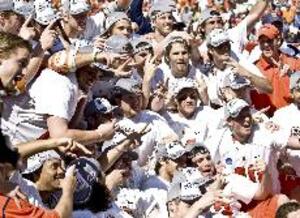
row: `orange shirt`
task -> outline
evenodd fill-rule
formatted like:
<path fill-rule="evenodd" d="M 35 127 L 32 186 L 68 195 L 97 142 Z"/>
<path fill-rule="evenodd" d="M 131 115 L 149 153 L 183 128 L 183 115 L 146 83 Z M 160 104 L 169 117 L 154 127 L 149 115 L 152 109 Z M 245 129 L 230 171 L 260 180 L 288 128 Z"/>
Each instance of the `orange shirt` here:
<path fill-rule="evenodd" d="M 256 63 L 256 65 L 267 79 L 271 82 L 273 89 L 273 94 L 259 94 L 256 92 L 252 92 L 251 95 L 252 101 L 256 109 L 261 109 L 266 107 L 271 106 L 269 113 L 271 116 L 275 110 L 279 108 L 283 107 L 289 104 L 290 95 L 289 84 L 289 75 L 280 76 L 280 70 L 277 66 L 269 64 L 262 56 Z M 294 72 L 300 69 L 300 60 L 289 56 L 285 54 L 281 54 L 280 59 L 282 64 L 286 64 L 289 65 L 291 71 Z"/>
<path fill-rule="evenodd" d="M 7 197 L 0 194 L 0 218 L 4 218 L 2 217 L 9 218 L 59 218 L 59 214 L 56 211 L 52 210 L 46 210 L 46 209 L 34 206 L 27 202 L 28 201 L 20 200 L 21 209 L 20 207 L 19 209 L 13 199 Z"/>

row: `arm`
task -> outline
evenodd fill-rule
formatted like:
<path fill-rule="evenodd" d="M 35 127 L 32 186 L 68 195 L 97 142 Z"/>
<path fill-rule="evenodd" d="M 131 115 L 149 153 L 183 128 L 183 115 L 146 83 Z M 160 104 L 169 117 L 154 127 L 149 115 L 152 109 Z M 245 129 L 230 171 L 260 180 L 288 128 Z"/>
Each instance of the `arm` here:
<path fill-rule="evenodd" d="M 152 32 L 151 22 L 148 18 L 144 17 L 142 9 L 143 4 L 143 0 L 133 0 L 130 6 L 129 15 L 129 17 L 132 21 L 137 23 L 139 27 L 139 31 L 137 33 L 141 35 L 148 34 L 146 33 Z"/>
<path fill-rule="evenodd" d="M 62 195 L 58 203 L 54 209 L 58 214 L 59 214 L 60 218 L 67 218 L 71 217 L 73 210 L 73 194 L 75 190 L 76 186 L 76 180 L 75 171 L 75 167 L 71 167 L 69 172 L 67 171 L 65 178 L 61 180 Z"/>
<path fill-rule="evenodd" d="M 216 197 L 219 195 L 220 191 L 208 191 L 197 201 L 190 207 L 184 217 L 185 218 L 197 218 L 203 211 L 209 207 L 214 204 Z"/>
<path fill-rule="evenodd" d="M 273 91 L 272 85 L 270 81 L 266 78 L 263 76 L 259 76 L 259 74 L 262 75 L 255 65 L 247 63 L 247 61 L 241 60 L 238 62 L 232 58 L 229 58 L 228 62 L 227 60 L 226 63 L 227 65 L 232 67 L 236 69 L 237 73 L 244 77 L 248 79 L 254 87 L 266 93 L 272 93 Z M 254 71 L 257 70 L 258 72 Z"/>
<path fill-rule="evenodd" d="M 62 139 L 54 139 L 42 140 L 38 140 L 30 142 L 28 142 L 16 145 L 20 154 L 22 158 L 26 158 L 37 153 L 39 153 L 47 150 L 59 148 L 57 147 L 66 145 L 66 139 L 64 138 Z"/>
<path fill-rule="evenodd" d="M 103 141 L 108 139 L 111 138 L 114 133 L 115 127 L 115 122 L 111 122 L 106 124 L 100 125 L 98 129 L 89 131 L 85 130 L 69 129 L 67 120 L 59 117 L 54 116 L 50 116 L 47 120 L 47 124 L 49 133 L 51 138 L 67 137 L 86 145 L 94 143 Z"/>
<path fill-rule="evenodd" d="M 133 144 L 132 143 L 129 139 L 127 139 L 106 153 L 102 154 L 98 159 L 103 171 L 105 172 L 110 169 L 113 165 L 121 156 L 124 152 L 128 150 L 129 145 Z"/>
<path fill-rule="evenodd" d="M 88 65 L 94 62 L 101 62 L 105 64 L 106 64 L 107 60 L 105 56 L 108 55 L 103 53 L 97 52 L 82 53 L 78 52 L 75 55 L 75 51 L 71 49 L 67 50 L 65 50 L 57 52 L 50 57 L 48 61 L 48 67 L 53 70 L 57 72 L 62 74 L 66 74 L 72 71 L 74 71 L 74 68 L 77 69 L 84 66 Z"/>
<path fill-rule="evenodd" d="M 48 150 L 54 149 L 58 151 L 67 155 L 69 155 L 74 152 L 81 152 L 85 155 L 91 155 L 92 153 L 82 145 L 68 138 L 60 138 L 58 139 L 38 140 L 30 142 L 19 144 L 17 145 L 18 151 L 23 159 L 35 154 L 41 152 Z"/>
<path fill-rule="evenodd" d="M 269 4 L 269 0 L 259 0 L 252 8 L 249 13 L 245 19 L 247 23 L 247 32 L 250 33 L 256 23 L 261 17 L 268 6 Z"/>
<path fill-rule="evenodd" d="M 257 191 L 256 192 L 253 198 L 253 200 L 264 200 L 268 197 L 269 197 L 272 192 L 272 183 L 271 178 L 267 170 L 266 170 L 262 178 L 262 180 Z"/>

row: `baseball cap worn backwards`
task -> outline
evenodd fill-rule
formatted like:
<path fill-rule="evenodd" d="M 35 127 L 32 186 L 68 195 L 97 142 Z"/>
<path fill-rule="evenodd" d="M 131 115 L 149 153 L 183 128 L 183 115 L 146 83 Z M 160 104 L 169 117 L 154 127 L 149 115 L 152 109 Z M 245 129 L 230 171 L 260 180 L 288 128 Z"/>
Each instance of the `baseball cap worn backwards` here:
<path fill-rule="evenodd" d="M 228 34 L 227 31 L 220 28 L 218 28 L 213 30 L 208 34 L 207 41 L 207 45 L 209 45 L 213 47 L 217 47 L 226 42 L 230 42 L 230 39 Z"/>
<path fill-rule="evenodd" d="M 236 118 L 244 108 L 249 107 L 249 104 L 245 101 L 241 99 L 237 98 L 231 100 L 226 104 L 225 109 L 225 119 L 232 118 Z"/>
<path fill-rule="evenodd" d="M 159 14 L 167 13 L 171 13 L 176 10 L 176 6 L 174 2 L 169 0 L 165 0 L 163 1 L 159 1 L 153 4 L 151 8 L 150 9 L 150 15 L 152 18 L 156 18 Z"/>
<path fill-rule="evenodd" d="M 117 108 L 116 106 L 112 106 L 108 100 L 104 98 L 96 98 L 94 99 L 88 103 L 85 109 L 84 113 L 86 117 L 92 116 L 96 114 L 106 114 L 110 113 L 116 108 Z"/>
<path fill-rule="evenodd" d="M 124 91 L 128 93 L 140 93 L 141 91 L 141 83 L 138 81 L 132 78 L 120 78 L 115 85 L 116 92 L 117 91 L 123 92 Z"/>
<path fill-rule="evenodd" d="M 115 12 L 111 12 L 113 13 L 108 14 L 104 23 L 104 32 L 100 35 L 104 35 L 107 34 L 107 33 L 114 24 L 119 21 L 124 19 L 130 21 L 131 21 L 129 17 L 128 17 L 126 13 L 117 11 Z"/>
<path fill-rule="evenodd" d="M 120 54 L 128 53 L 132 53 L 133 52 L 133 48 L 129 40 L 126 36 L 120 35 L 113 35 L 106 40 L 105 45 L 106 49 L 104 49 L 108 52 Z"/>
<path fill-rule="evenodd" d="M 61 159 L 60 155 L 56 152 L 53 150 L 49 150 L 47 151 L 41 152 L 33 155 L 28 158 L 27 161 L 27 165 L 26 169 L 21 173 L 23 174 L 29 174 L 34 172 L 41 168 L 46 161 L 52 159 Z"/>
<path fill-rule="evenodd" d="M 258 34 L 259 39 L 261 36 L 265 36 L 269 39 L 274 39 L 280 34 L 279 31 L 274 25 L 270 24 L 266 24 L 264 25 L 259 29 Z"/>
<path fill-rule="evenodd" d="M 215 10 L 211 9 L 207 9 L 202 12 L 201 13 L 198 21 L 198 25 L 201 25 L 207 20 L 214 17 L 220 17 L 221 19 L 221 16 L 219 12 Z"/>

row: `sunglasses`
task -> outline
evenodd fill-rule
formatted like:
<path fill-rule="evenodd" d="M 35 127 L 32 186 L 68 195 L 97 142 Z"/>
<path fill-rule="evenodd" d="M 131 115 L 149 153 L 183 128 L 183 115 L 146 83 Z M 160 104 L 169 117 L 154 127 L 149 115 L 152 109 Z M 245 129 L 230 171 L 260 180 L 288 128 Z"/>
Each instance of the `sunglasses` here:
<path fill-rule="evenodd" d="M 187 99 L 188 97 L 194 100 L 197 100 L 199 97 L 197 92 L 190 92 L 188 93 L 183 93 L 178 95 L 177 100 L 180 102 Z"/>

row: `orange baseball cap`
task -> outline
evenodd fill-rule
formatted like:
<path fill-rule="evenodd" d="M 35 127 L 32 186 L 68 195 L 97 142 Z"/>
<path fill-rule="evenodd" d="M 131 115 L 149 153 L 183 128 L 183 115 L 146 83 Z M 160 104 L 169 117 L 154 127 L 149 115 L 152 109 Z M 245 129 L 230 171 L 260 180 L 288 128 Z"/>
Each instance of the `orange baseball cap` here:
<path fill-rule="evenodd" d="M 266 24 L 264 25 L 259 29 L 258 33 L 258 37 L 265 36 L 270 39 L 275 39 L 280 33 L 279 31 L 274 25 L 270 24 Z"/>

